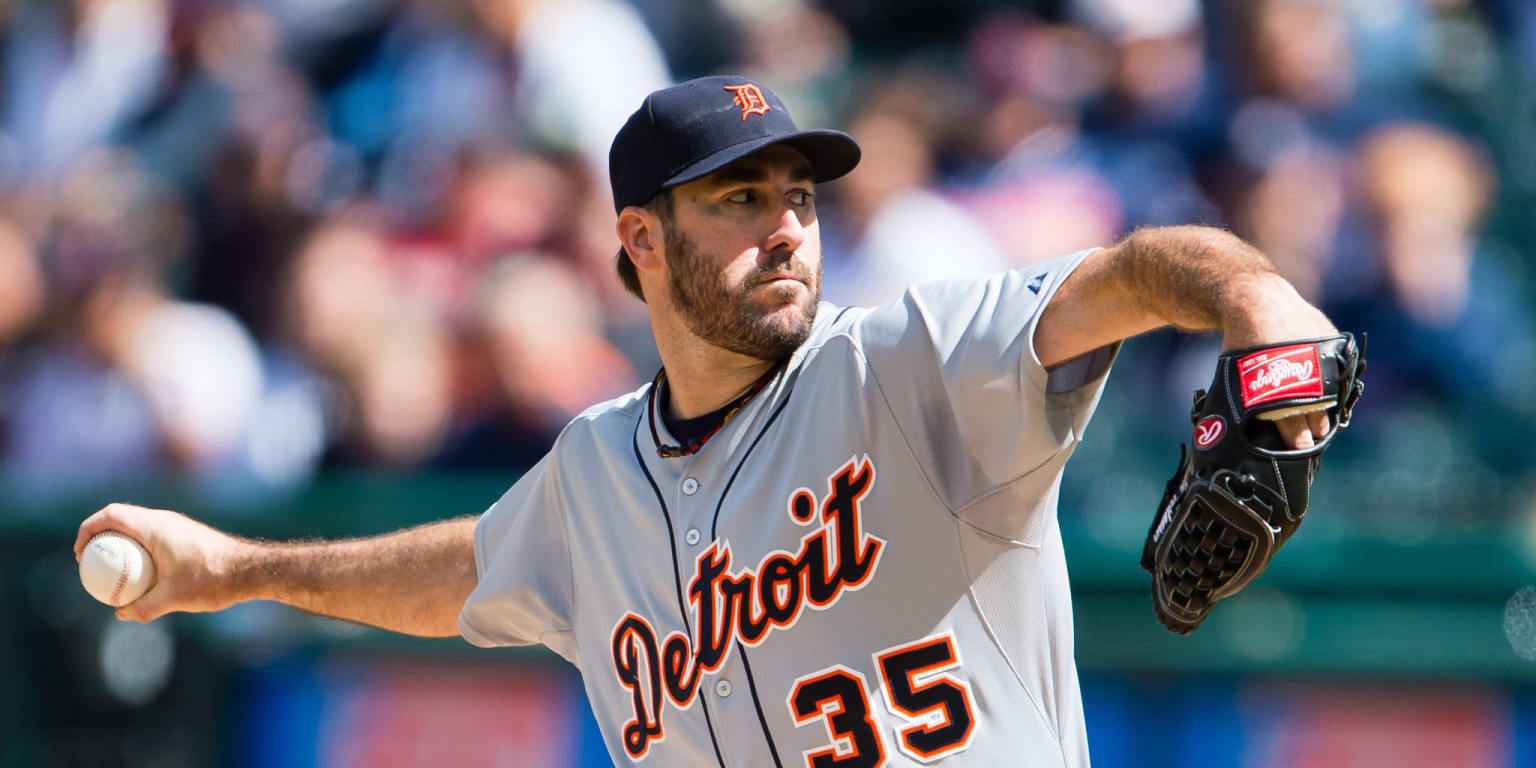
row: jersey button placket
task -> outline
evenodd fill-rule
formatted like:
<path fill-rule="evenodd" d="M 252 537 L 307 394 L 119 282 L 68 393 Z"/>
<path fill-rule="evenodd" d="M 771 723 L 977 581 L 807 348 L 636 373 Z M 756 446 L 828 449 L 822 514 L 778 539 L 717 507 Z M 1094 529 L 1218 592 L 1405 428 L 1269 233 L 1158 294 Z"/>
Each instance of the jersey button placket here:
<path fill-rule="evenodd" d="M 718 696 L 722 698 L 729 697 L 732 691 L 732 685 L 729 680 L 722 679 L 716 683 L 715 690 Z"/>
<path fill-rule="evenodd" d="M 682 491 L 685 495 L 692 496 L 699 490 L 699 482 L 693 477 L 688 477 L 683 480 L 681 487 Z"/>
<path fill-rule="evenodd" d="M 696 528 L 689 528 L 685 534 L 685 540 L 688 545 L 697 545 L 700 541 L 702 537 L 700 531 Z"/>

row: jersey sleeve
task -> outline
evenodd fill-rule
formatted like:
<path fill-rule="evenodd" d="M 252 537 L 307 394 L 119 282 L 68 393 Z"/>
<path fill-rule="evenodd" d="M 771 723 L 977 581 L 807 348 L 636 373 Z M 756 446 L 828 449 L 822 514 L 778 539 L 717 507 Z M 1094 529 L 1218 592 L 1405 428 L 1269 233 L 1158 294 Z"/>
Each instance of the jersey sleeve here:
<path fill-rule="evenodd" d="M 473 544 L 478 583 L 460 611 L 458 625 L 461 636 L 478 646 L 530 645 L 542 642 L 574 662 L 564 641 L 569 638 L 573 605 L 573 583 L 554 453 L 545 456 L 482 515 L 475 528 Z"/>
<path fill-rule="evenodd" d="M 949 509 L 959 510 L 1038 470 L 1057 472 L 1081 436 L 1096 405 L 1119 343 L 1096 350 L 1046 372 L 1035 351 L 1032 338 L 1042 311 L 1075 268 L 1097 248 L 981 279 L 934 283 L 912 287 L 898 300 L 872 309 L 858 325 L 856 338 L 905 441 Z"/>

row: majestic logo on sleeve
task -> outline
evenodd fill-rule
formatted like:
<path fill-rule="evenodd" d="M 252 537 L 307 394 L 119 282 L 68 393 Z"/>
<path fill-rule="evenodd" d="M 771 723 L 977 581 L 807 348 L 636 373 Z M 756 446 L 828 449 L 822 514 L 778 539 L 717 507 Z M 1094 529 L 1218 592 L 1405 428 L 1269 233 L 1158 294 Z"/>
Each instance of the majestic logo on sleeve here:
<path fill-rule="evenodd" d="M 1323 392 L 1316 344 L 1299 344 L 1260 351 L 1238 359 L 1244 407 L 1250 407 L 1267 402 L 1295 397 L 1321 396 Z"/>
<path fill-rule="evenodd" d="M 762 115 L 767 113 L 771 108 L 766 102 L 763 94 L 759 87 L 750 83 L 739 85 L 727 86 L 723 89 L 734 93 L 733 103 L 741 109 L 741 119 L 744 123 L 749 115 Z"/>
<path fill-rule="evenodd" d="M 622 733 L 626 753 L 636 762 L 647 755 L 652 744 L 663 740 L 662 710 L 667 700 L 682 711 L 692 706 L 703 674 L 714 672 L 725 662 L 735 640 L 752 647 L 762 644 L 773 630 L 793 627 L 805 609 L 824 610 L 834 605 L 845 592 L 861 589 L 873 577 L 886 542 L 862 529 L 862 503 L 875 482 L 875 466 L 867 456 L 852 458 L 828 478 L 826 494 L 820 499 L 808 488 L 797 489 L 787 500 L 786 513 L 797 525 L 816 526 L 801 539 L 796 552 L 778 550 L 767 553 L 756 565 L 733 572 L 730 542 L 717 540 L 696 559 L 695 575 L 687 586 L 693 637 L 675 631 L 658 642 L 655 630 L 645 618 L 630 611 L 614 626 L 611 649 L 615 672 L 621 685 L 630 691 L 635 717 L 624 725 Z"/>

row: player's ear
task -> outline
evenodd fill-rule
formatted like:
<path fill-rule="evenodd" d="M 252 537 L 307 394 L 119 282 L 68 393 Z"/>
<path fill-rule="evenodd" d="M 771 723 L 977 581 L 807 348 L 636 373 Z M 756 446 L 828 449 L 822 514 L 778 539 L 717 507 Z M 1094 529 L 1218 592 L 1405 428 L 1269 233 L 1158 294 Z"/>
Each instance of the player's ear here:
<path fill-rule="evenodd" d="M 617 224 L 617 231 L 620 241 L 638 271 L 660 271 L 663 262 L 661 248 L 663 241 L 663 234 L 659 218 L 653 213 L 645 208 L 637 206 L 628 206 L 620 212 Z"/>

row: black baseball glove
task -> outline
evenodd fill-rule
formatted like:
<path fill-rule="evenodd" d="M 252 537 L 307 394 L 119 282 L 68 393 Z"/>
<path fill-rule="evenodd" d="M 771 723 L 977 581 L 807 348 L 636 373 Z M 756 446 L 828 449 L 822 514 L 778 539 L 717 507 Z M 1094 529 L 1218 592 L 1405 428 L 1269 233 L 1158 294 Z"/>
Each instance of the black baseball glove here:
<path fill-rule="evenodd" d="M 1353 407 L 1363 391 L 1364 351 L 1349 333 L 1321 339 L 1298 341 L 1227 352 L 1220 355 L 1210 391 L 1196 390 L 1192 412 L 1193 448 L 1183 450 L 1179 468 L 1170 480 L 1145 544 L 1140 567 L 1152 574 L 1152 598 L 1158 621 L 1175 634 L 1188 634 L 1200 625 L 1217 602 L 1238 592 L 1259 575 L 1300 524 L 1308 506 L 1309 489 L 1323 454 L 1339 430 L 1348 425 Z M 1321 408 L 1328 410 L 1330 429 L 1308 449 L 1292 449 L 1284 444 L 1273 420 Z"/>

